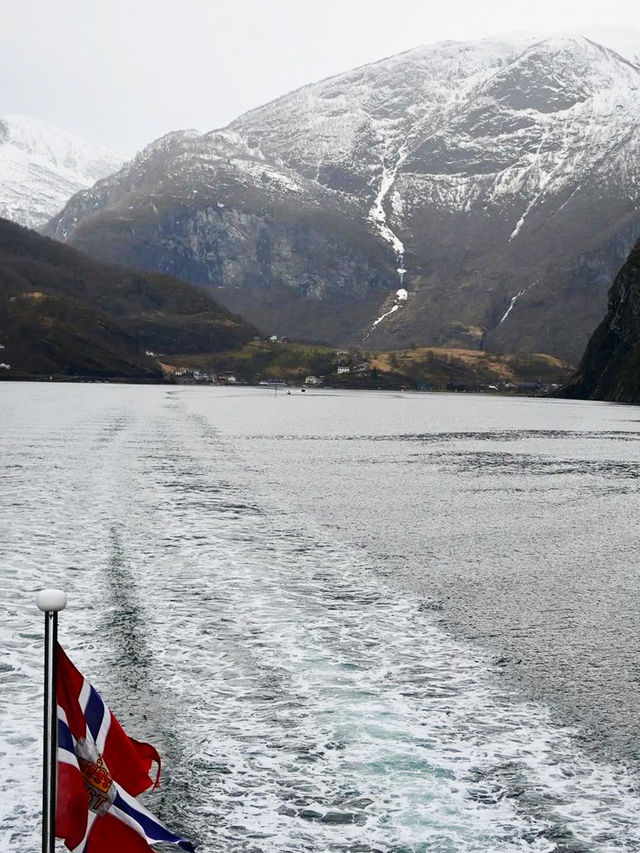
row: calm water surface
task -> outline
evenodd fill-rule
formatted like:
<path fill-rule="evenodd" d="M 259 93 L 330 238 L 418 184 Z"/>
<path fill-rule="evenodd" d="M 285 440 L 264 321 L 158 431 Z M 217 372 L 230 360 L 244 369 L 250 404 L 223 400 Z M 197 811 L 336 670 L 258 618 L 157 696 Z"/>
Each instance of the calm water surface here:
<path fill-rule="evenodd" d="M 165 757 L 165 785 L 146 802 L 172 826 L 197 841 L 202 852 L 225 851 L 640 851 L 640 668 L 639 609 L 640 410 L 634 407 L 455 395 L 309 392 L 287 395 L 266 390 L 105 386 L 0 384 L 0 580 L 4 600 L 0 632 L 0 849 L 9 853 L 38 850 L 42 624 L 32 594 L 44 584 L 65 586 L 72 602 L 62 618 L 61 640 L 135 736 L 156 742 Z"/>

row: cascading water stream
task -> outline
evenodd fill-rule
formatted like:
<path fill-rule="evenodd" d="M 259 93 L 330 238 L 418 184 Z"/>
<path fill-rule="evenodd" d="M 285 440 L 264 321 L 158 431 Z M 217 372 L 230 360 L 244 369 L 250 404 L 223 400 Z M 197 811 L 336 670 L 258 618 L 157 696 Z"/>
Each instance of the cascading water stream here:
<path fill-rule="evenodd" d="M 400 255 L 398 258 L 399 265 L 397 269 L 397 272 L 399 276 L 400 284 L 401 289 L 404 288 L 404 278 L 407 271 L 404 267 L 404 256 Z"/>
<path fill-rule="evenodd" d="M 499 322 L 498 325 L 499 326 L 503 324 L 513 309 L 518 298 L 525 294 L 527 292 L 526 289 L 522 289 L 515 295 L 511 299 L 509 306 Z"/>
<path fill-rule="evenodd" d="M 399 287 L 395 292 L 395 299 L 391 308 L 378 317 L 371 325 L 368 334 L 386 318 L 404 306 L 408 298 L 408 292 L 404 286 L 405 278 L 407 271 L 405 267 L 405 248 L 403 243 L 389 225 L 384 207 L 384 202 L 394 183 L 398 169 L 406 156 L 404 149 L 400 149 L 399 155 L 395 163 L 390 169 L 382 158 L 382 176 L 379 189 L 369 214 L 369 218 L 383 240 L 391 245 L 396 255 L 397 272 L 399 279 Z"/>

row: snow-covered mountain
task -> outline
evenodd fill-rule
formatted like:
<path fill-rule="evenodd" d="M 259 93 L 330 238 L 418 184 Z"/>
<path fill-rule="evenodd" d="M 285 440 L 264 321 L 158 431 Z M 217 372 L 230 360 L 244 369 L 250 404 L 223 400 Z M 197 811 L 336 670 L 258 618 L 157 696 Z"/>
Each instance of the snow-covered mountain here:
<path fill-rule="evenodd" d="M 80 138 L 29 117 L 20 115 L 7 115 L 0 119 L 0 216 L 33 228 L 41 226 L 63 207 L 70 197 L 80 190 L 92 186 L 97 180 L 118 169 L 125 159 L 104 146 L 87 142 Z"/>
<path fill-rule="evenodd" d="M 421 47 L 301 89 L 240 117 L 224 130 L 208 134 L 176 133 L 154 143 L 120 172 L 75 197 L 50 227 L 50 233 L 97 253 L 170 272 L 216 288 L 216 297 L 264 328 L 292 335 L 393 346 L 419 342 L 544 350 L 576 358 L 605 309 L 607 287 L 640 232 L 640 67 L 632 62 L 634 37 L 608 32 L 618 52 L 581 35 L 553 36 L 515 35 L 464 43 L 452 41 Z"/>
<path fill-rule="evenodd" d="M 572 35 L 581 35 L 614 51 L 634 64 L 640 65 L 640 30 L 636 28 L 610 25 L 593 25 L 578 29 Z"/>

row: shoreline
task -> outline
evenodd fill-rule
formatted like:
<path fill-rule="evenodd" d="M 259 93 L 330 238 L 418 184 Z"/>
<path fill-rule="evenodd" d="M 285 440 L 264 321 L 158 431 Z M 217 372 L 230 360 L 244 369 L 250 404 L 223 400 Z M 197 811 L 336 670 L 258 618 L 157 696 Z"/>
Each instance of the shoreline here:
<path fill-rule="evenodd" d="M 511 388 L 500 387 L 490 388 L 479 386 L 451 384 L 447 387 L 437 383 L 427 387 L 419 387 L 406 383 L 391 383 L 381 384 L 374 381 L 335 384 L 325 383 L 318 385 L 267 383 L 261 382 L 179 382 L 169 378 L 159 379 L 139 377 L 43 376 L 24 375 L 20 376 L 0 376 L 0 382 L 15 383 L 71 384 L 144 385 L 154 385 L 168 387 L 249 388 L 288 392 L 341 391 L 367 391 L 423 393 L 478 394 L 485 396 L 528 397 L 535 398 L 553 398 L 558 389 L 547 385 L 526 388 L 521 385 L 515 385 Z"/>

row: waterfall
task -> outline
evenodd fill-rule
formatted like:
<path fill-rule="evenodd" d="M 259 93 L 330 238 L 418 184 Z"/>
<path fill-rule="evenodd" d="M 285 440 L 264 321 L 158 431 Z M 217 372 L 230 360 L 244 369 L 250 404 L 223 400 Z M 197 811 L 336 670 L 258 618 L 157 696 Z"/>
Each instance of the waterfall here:
<path fill-rule="evenodd" d="M 393 306 L 374 321 L 369 330 L 368 334 L 384 319 L 394 313 L 405 304 L 408 298 L 408 293 L 405 287 L 405 277 L 407 273 L 404 260 L 405 252 L 404 244 L 388 224 L 386 212 L 384 208 L 384 202 L 394 183 L 398 169 L 405 158 L 405 153 L 402 148 L 394 165 L 390 168 L 382 157 L 382 175 L 379 188 L 368 216 L 369 220 L 373 225 L 383 240 L 391 245 L 395 253 L 397 266 L 396 270 L 399 280 L 399 286 L 395 293 L 395 300 Z"/>

